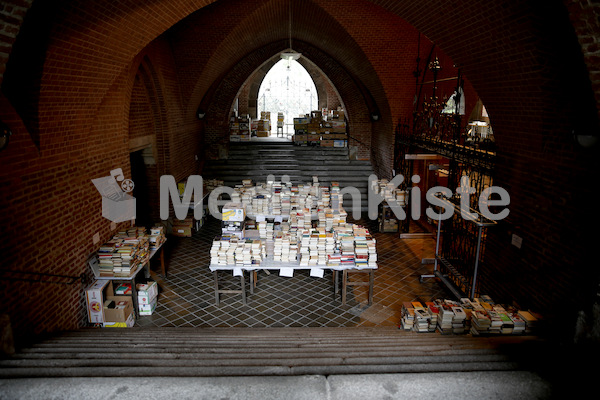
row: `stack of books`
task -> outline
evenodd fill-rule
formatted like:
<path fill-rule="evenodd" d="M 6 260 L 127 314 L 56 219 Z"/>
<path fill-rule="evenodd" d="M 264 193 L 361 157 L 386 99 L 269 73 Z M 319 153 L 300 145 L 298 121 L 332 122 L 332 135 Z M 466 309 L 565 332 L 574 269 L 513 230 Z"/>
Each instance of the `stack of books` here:
<path fill-rule="evenodd" d="M 223 237 L 217 236 L 213 241 L 211 246 L 210 255 L 211 258 L 210 265 L 232 265 L 238 267 L 246 267 L 260 265 L 265 255 L 265 249 L 262 241 L 257 239 L 243 239 L 239 240 L 235 238 Z"/>
<path fill-rule="evenodd" d="M 430 317 L 429 322 L 429 327 L 428 331 L 431 332 L 435 332 L 437 328 L 438 319 L 439 313 L 439 307 L 433 302 L 427 302 L 426 301 L 425 306 L 426 307 Z"/>
<path fill-rule="evenodd" d="M 206 179 L 205 181 L 204 179 L 205 194 L 209 193 L 213 190 L 221 186 L 224 186 L 224 182 L 223 180 L 213 179 Z"/>
<path fill-rule="evenodd" d="M 414 317 L 413 330 L 416 332 L 429 332 L 430 320 L 431 320 L 430 315 L 427 309 L 419 302 L 412 302 L 414 313 Z"/>
<path fill-rule="evenodd" d="M 526 325 L 525 328 L 524 333 L 529 334 L 534 333 L 538 323 L 538 316 L 534 315 L 535 314 L 530 311 L 524 310 L 521 310 L 517 311 L 518 316 L 524 321 Z"/>
<path fill-rule="evenodd" d="M 491 320 L 486 312 L 482 310 L 474 310 L 471 314 L 471 326 L 470 333 L 476 336 L 489 333 L 491 324 Z"/>
<path fill-rule="evenodd" d="M 111 240 L 101 245 L 97 253 L 99 269 L 99 275 L 102 277 L 130 277 L 136 271 L 139 266 L 148 263 L 150 242 L 144 227 L 133 227 L 124 231 L 120 231 Z"/>
<path fill-rule="evenodd" d="M 438 331 L 442 334 L 451 334 L 453 326 L 454 313 L 452 309 L 452 305 L 447 303 L 445 300 L 437 301 L 437 305 L 439 309 L 438 322 Z"/>
<path fill-rule="evenodd" d="M 154 251 L 161 247 L 164 242 L 165 242 L 166 238 L 164 228 L 163 226 L 156 226 L 150 229 L 149 244 L 149 249 Z"/>
<path fill-rule="evenodd" d="M 520 317 L 519 313 L 517 312 L 507 312 L 507 314 L 512 321 L 513 325 L 513 328 L 512 333 L 517 335 L 524 334 L 526 330 L 526 324 L 524 319 Z"/>
<path fill-rule="evenodd" d="M 452 332 L 455 334 L 462 334 L 467 332 L 466 325 L 466 314 L 463 308 L 459 305 L 452 306 L 452 310 L 454 314 L 452 321 Z"/>
<path fill-rule="evenodd" d="M 401 309 L 401 328 L 408 331 L 413 329 L 415 318 L 415 311 L 413 306 L 411 302 L 403 302 L 403 305 Z"/>

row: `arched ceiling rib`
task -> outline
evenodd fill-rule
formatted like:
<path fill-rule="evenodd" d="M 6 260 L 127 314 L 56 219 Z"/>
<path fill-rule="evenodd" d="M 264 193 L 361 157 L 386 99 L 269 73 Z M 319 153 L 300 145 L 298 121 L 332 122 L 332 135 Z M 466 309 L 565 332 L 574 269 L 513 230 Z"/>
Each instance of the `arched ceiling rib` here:
<path fill-rule="evenodd" d="M 204 64 L 193 63 L 197 56 L 194 49 L 198 44 L 197 38 L 201 36 L 205 42 L 203 33 L 205 29 L 202 24 L 205 20 L 209 9 L 226 6 L 218 3 L 189 17 L 181 24 L 176 26 L 169 32 L 177 64 L 185 68 L 181 75 L 182 79 L 186 81 L 182 86 L 184 91 L 193 88 L 191 92 L 186 92 L 183 96 L 190 99 L 187 115 L 194 114 L 198 105 L 213 83 L 222 78 L 222 74 L 230 69 L 248 54 L 277 40 L 281 41 L 283 51 L 289 46 L 288 37 L 289 29 L 288 2 L 272 0 L 250 12 L 245 8 L 245 18 L 240 19 L 235 15 L 237 25 L 221 41 Z M 308 43 L 326 53 L 334 60 L 345 68 L 352 79 L 360 83 L 364 92 L 384 93 L 383 89 L 369 60 L 360 47 L 338 22 L 314 2 L 292 2 L 292 47 L 301 42 Z M 369 102 L 374 103 L 374 99 L 370 97 Z"/>

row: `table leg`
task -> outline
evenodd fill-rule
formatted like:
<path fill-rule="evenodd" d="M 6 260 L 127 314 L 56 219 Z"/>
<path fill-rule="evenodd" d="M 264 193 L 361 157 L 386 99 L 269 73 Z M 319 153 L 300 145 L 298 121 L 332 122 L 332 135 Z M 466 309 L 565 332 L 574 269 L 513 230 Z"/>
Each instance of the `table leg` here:
<path fill-rule="evenodd" d="M 347 281 L 348 275 L 347 270 L 343 270 L 342 283 L 342 304 L 345 305 L 346 303 L 347 285 Z"/>
<path fill-rule="evenodd" d="M 243 271 L 242 274 L 240 278 L 241 280 L 241 290 L 242 300 L 243 304 L 246 304 L 246 298 L 245 281 L 245 277 Z M 250 271 L 251 273 L 253 272 L 251 271 Z"/>
<path fill-rule="evenodd" d="M 368 304 L 371 305 L 373 300 L 373 296 L 374 278 L 374 270 L 370 270 L 369 275 L 369 297 Z"/>
<path fill-rule="evenodd" d="M 337 295 L 339 288 L 339 274 L 338 276 L 339 271 L 338 270 L 334 270 L 333 272 L 334 286 L 334 295 L 333 297 L 335 302 L 337 299 Z"/>
<path fill-rule="evenodd" d="M 134 309 L 134 313 L 137 321 L 139 317 L 138 301 L 136 283 L 134 278 L 131 282 L 132 290 L 132 301 Z"/>
<path fill-rule="evenodd" d="M 160 260 L 162 273 L 165 278 L 166 278 L 167 275 L 166 274 L 165 264 L 164 255 L 164 246 L 162 246 L 160 250 Z"/>
<path fill-rule="evenodd" d="M 215 271 L 213 271 L 214 280 L 214 284 L 215 294 L 216 305 L 219 305 L 219 292 L 218 277 L 216 269 Z"/>

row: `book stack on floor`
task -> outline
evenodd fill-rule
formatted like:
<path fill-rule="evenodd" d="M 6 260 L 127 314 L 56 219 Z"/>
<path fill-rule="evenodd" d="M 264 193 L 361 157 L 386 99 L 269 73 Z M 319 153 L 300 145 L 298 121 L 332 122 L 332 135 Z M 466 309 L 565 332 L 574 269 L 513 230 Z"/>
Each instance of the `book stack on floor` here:
<path fill-rule="evenodd" d="M 452 334 L 454 314 L 451 304 L 448 304 L 446 300 L 439 300 L 435 302 L 439 308 L 439 315 L 437 329 L 442 334 Z"/>
<path fill-rule="evenodd" d="M 524 334 L 529 334 L 534 333 L 537 327 L 538 319 L 532 312 L 524 310 L 518 310 L 517 315 L 522 319 L 525 324 Z"/>
<path fill-rule="evenodd" d="M 414 325 L 415 319 L 415 312 L 412 302 L 403 302 L 401 310 L 401 328 L 408 331 L 412 330 Z"/>
<path fill-rule="evenodd" d="M 491 320 L 487 313 L 483 310 L 475 309 L 471 314 L 471 328 L 470 333 L 477 336 L 483 334 L 489 333 L 491 325 Z"/>
<path fill-rule="evenodd" d="M 459 305 L 453 305 L 452 310 L 454 314 L 452 321 L 452 332 L 455 334 L 463 334 L 467 332 L 466 325 L 466 314 L 463 308 Z"/>
<path fill-rule="evenodd" d="M 431 317 L 427 309 L 423 305 L 422 303 L 418 302 L 412 302 L 414 313 L 414 317 L 413 330 L 417 332 L 430 332 L 430 327 Z"/>
<path fill-rule="evenodd" d="M 433 302 L 425 302 L 425 306 L 427 309 L 428 314 L 429 312 L 429 327 L 428 331 L 431 332 L 435 332 L 437 328 L 439 313 L 439 307 Z"/>
<path fill-rule="evenodd" d="M 431 302 L 404 302 L 401 313 L 401 320 L 399 327 L 406 330 L 413 330 L 417 332 L 437 332 L 441 334 L 462 334 L 469 333 L 474 336 L 491 335 L 519 335 L 535 333 L 535 329 L 540 317 L 537 313 L 526 310 L 520 310 L 515 307 L 497 304 L 488 296 L 471 299 L 463 298 L 458 301 L 446 299 L 437 299 Z"/>

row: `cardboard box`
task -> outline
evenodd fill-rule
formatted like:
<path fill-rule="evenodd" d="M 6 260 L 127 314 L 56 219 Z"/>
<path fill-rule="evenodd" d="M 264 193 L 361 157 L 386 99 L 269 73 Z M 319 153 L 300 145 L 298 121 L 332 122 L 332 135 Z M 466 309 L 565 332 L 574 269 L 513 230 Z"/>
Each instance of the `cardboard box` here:
<path fill-rule="evenodd" d="M 157 297 L 154 298 L 147 303 L 146 304 L 138 303 L 138 312 L 140 316 L 143 316 L 152 315 L 156 308 L 157 304 Z"/>
<path fill-rule="evenodd" d="M 157 282 L 153 281 L 149 281 L 144 284 L 137 284 L 136 286 L 138 297 L 138 303 L 141 304 L 143 303 L 146 304 L 151 300 L 158 296 L 158 286 Z"/>
<path fill-rule="evenodd" d="M 237 203 L 229 202 L 224 205 L 222 212 L 222 221 L 244 221 L 246 216 L 245 209 L 241 203 Z"/>
<path fill-rule="evenodd" d="M 323 147 L 334 147 L 334 140 L 321 140 L 320 142 L 320 146 Z"/>
<path fill-rule="evenodd" d="M 332 110 L 330 113 L 330 115 L 331 119 L 336 120 L 344 120 L 344 111 L 342 110 Z"/>
<path fill-rule="evenodd" d="M 101 323 L 105 326 L 111 326 L 116 323 L 121 323 L 127 326 L 133 326 L 135 319 L 133 305 L 133 300 L 131 296 L 114 296 L 113 282 L 110 280 L 97 280 L 86 289 L 86 301 L 88 310 L 88 320 L 92 323 Z M 104 302 L 111 300 L 116 303 L 123 302 L 127 304 L 122 308 L 113 308 L 109 309 L 104 307 Z"/>
<path fill-rule="evenodd" d="M 105 298 L 104 291 L 109 284 L 112 285 L 112 281 L 108 280 L 97 280 L 90 285 L 86 290 L 86 298 L 88 318 L 90 323 L 104 323 L 104 311 L 103 306 Z"/>
<path fill-rule="evenodd" d="M 192 228 L 190 227 L 175 227 L 174 225 L 172 233 L 173 236 L 182 237 L 191 237 L 192 235 Z"/>
<path fill-rule="evenodd" d="M 235 231 L 227 230 L 222 230 L 221 235 L 219 236 L 226 237 L 235 237 L 239 239 L 242 239 L 244 234 L 242 230 Z"/>
<path fill-rule="evenodd" d="M 104 315 L 105 323 L 126 323 L 130 316 L 134 315 L 133 301 L 131 296 L 121 296 L 107 295 L 105 300 L 111 300 L 116 303 L 123 302 L 127 304 L 122 308 L 104 308 Z"/>
<path fill-rule="evenodd" d="M 103 327 L 121 328 L 125 328 L 132 327 L 135 325 L 135 319 L 132 313 L 127 319 L 125 322 L 107 322 L 103 323 Z"/>
<path fill-rule="evenodd" d="M 258 132 L 257 130 L 257 137 L 269 137 L 269 132 L 267 131 L 263 131 L 259 130 Z"/>
<path fill-rule="evenodd" d="M 172 235 L 180 237 L 191 237 L 194 224 L 193 218 L 189 217 L 183 220 L 175 219 L 173 223 L 172 230 Z"/>

